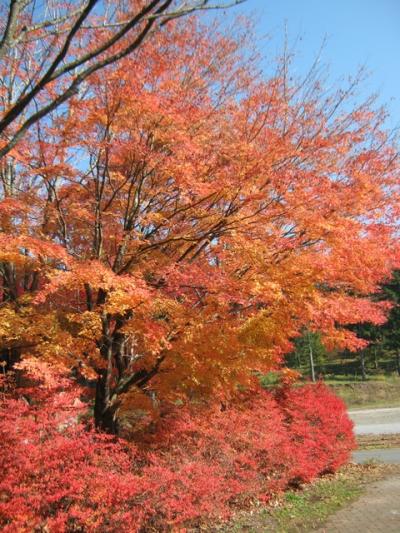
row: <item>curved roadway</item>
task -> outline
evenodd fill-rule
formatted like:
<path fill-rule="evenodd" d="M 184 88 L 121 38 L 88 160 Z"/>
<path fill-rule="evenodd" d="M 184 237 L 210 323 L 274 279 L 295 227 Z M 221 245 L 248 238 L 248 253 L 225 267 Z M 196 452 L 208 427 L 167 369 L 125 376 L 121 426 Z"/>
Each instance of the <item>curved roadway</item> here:
<path fill-rule="evenodd" d="M 387 434 L 393 434 L 400 433 L 400 407 L 393 408 L 368 409 L 360 410 L 352 410 L 348 412 L 355 425 L 355 433 L 359 435 L 366 434 L 372 434 L 376 435 Z"/>
<path fill-rule="evenodd" d="M 353 410 L 348 412 L 355 425 L 354 430 L 356 435 L 362 435 L 371 434 L 375 435 L 388 434 L 400 434 L 400 407 L 394 408 L 371 409 L 359 410 Z M 358 463 L 362 463 L 374 459 L 385 463 L 396 464 L 400 464 L 400 448 L 360 450 L 353 453 L 353 460 Z"/>

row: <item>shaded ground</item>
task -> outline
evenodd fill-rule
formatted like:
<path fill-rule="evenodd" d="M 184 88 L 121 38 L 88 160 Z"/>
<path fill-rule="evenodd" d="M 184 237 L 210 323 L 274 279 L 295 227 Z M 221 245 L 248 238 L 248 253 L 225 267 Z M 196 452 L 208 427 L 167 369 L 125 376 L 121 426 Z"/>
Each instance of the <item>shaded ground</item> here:
<path fill-rule="evenodd" d="M 354 502 L 348 507 L 339 511 L 333 515 L 319 531 L 322 533 L 354 533 L 356 530 L 364 533 L 399 533 L 400 529 L 400 477 L 396 476 L 372 484 L 361 498 Z"/>

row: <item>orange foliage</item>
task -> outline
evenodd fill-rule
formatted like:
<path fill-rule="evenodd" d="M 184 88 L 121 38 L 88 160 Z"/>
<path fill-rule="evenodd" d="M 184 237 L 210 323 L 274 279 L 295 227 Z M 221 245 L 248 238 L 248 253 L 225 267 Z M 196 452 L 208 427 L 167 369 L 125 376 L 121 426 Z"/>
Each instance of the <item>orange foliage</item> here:
<path fill-rule="evenodd" d="M 147 393 L 155 406 L 161 400 L 201 394 L 228 395 L 251 380 L 255 370 L 266 371 L 278 366 L 283 354 L 292 348 L 290 340 L 305 326 L 321 330 L 328 344 L 357 348 L 361 342 L 340 326 L 360 321 L 383 322 L 386 308 L 368 297 L 399 262 L 395 236 L 398 212 L 398 166 L 395 147 L 382 129 L 382 114 L 371 111 L 369 102 L 349 111 L 347 95 L 340 90 L 327 96 L 312 76 L 303 82 L 288 83 L 285 64 L 271 80 L 258 77 L 248 46 L 253 36 L 247 27 L 233 37 L 213 26 L 204 27 L 194 18 L 161 31 L 134 55 L 90 78 L 83 92 L 71 100 L 63 113 L 48 120 L 24 142 L 25 159 L 11 160 L 18 182 L 12 191 L 4 189 L 0 204 L 2 280 L 1 335 L 4 347 L 63 366 L 85 382 L 97 379 L 95 416 L 97 424 L 115 432 L 117 411 L 122 402 L 135 404 L 138 388 Z"/>

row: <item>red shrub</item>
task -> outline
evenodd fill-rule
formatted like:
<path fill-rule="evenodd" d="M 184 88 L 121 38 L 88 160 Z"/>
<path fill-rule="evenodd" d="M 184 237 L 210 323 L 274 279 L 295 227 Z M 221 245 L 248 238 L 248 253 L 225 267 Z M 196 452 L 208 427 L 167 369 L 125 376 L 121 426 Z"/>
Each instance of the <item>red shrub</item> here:
<path fill-rule="evenodd" d="M 355 448 L 355 441 L 352 430 L 353 424 L 348 416 L 346 407 L 343 401 L 339 398 L 326 386 L 322 382 L 318 384 L 292 388 L 283 388 L 277 396 L 277 400 L 284 414 L 296 460 L 296 477 L 302 481 L 308 481 L 321 473 L 334 471 L 348 460 L 351 450 Z"/>
<path fill-rule="evenodd" d="M 32 405 L 21 399 L 5 398 L 1 403 L 0 436 L 2 444 L 0 458 L 0 528 L 6 532 L 26 532 L 41 528 L 46 531 L 131 532 L 153 528 L 159 531 L 205 519 L 217 519 L 228 516 L 233 507 L 246 505 L 254 499 L 266 499 L 295 480 L 309 480 L 323 471 L 335 469 L 346 460 L 353 445 L 351 426 L 342 403 L 323 385 L 284 390 L 275 399 L 271 394 L 261 390 L 222 410 L 219 406 L 192 412 L 187 408 L 176 408 L 162 420 L 159 430 L 145 450 L 88 430 L 78 420 L 84 409 L 74 390 L 59 383 L 55 389 L 42 389 L 41 399 Z"/>
<path fill-rule="evenodd" d="M 61 397 L 53 406 L 46 404 L 46 408 L 29 407 L 23 400 L 9 400 L 2 403 L 1 408 L 0 436 L 2 444 L 0 459 L 1 480 L 0 485 L 0 528 L 6 532 L 32 531 L 41 526 L 47 525 L 48 529 L 55 532 L 76 531 L 79 524 L 85 524 L 89 531 L 109 531 L 124 530 L 124 523 L 131 514 L 130 504 L 142 498 L 143 488 L 138 477 L 131 471 L 131 450 L 127 451 L 120 443 L 112 442 L 109 437 L 85 431 L 82 425 L 74 423 L 74 419 L 79 409 L 66 408 L 65 397 Z"/>

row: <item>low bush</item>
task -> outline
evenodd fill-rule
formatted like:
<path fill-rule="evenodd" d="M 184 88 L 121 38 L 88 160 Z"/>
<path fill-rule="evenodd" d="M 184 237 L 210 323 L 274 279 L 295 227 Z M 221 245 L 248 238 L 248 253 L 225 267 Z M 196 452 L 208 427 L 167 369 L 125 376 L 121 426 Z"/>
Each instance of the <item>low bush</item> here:
<path fill-rule="evenodd" d="M 64 382 L 52 388 L 42 389 L 41 398 L 34 401 L 4 395 L 1 404 L 0 435 L 2 444 L 0 459 L 0 527 L 5 532 L 123 532 L 166 531 L 178 527 L 182 529 L 200 522 L 227 518 L 234 509 L 247 507 L 256 500 L 266 501 L 273 495 L 296 483 L 308 481 L 326 471 L 333 471 L 346 461 L 353 446 L 352 425 L 347 416 L 344 404 L 322 385 L 280 389 L 275 395 L 263 390 L 254 391 L 227 405 L 191 409 L 187 406 L 171 407 L 145 444 L 137 445 L 89 430 L 80 420 L 86 406 L 79 401 L 76 390 Z"/>

